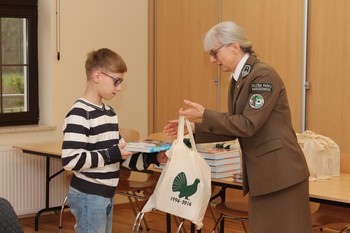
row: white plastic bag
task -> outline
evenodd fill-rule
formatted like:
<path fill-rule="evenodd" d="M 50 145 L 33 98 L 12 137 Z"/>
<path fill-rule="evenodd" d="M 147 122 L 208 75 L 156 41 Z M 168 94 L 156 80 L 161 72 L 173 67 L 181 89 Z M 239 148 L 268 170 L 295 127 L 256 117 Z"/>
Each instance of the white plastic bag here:
<path fill-rule="evenodd" d="M 315 133 L 309 130 L 308 130 L 301 134 L 297 134 L 299 144 L 304 152 L 310 173 L 310 177 L 309 180 L 328 179 L 333 176 L 340 176 L 340 151 L 339 147 L 333 140 L 328 137 L 323 136 Z"/>
<path fill-rule="evenodd" d="M 177 138 L 173 143 L 172 147 L 167 152 L 168 160 L 163 170 L 155 189 L 153 193 L 141 211 L 143 213 L 155 209 L 189 220 L 197 226 L 197 230 L 204 226 L 202 222 L 208 205 L 211 194 L 211 173 L 210 168 L 203 158 L 199 154 L 197 151 L 190 125 L 188 120 L 186 119 L 187 128 L 189 129 L 189 132 L 192 149 L 188 148 L 183 141 L 184 135 L 184 125 L 185 119 L 182 117 L 179 118 L 178 134 Z"/>

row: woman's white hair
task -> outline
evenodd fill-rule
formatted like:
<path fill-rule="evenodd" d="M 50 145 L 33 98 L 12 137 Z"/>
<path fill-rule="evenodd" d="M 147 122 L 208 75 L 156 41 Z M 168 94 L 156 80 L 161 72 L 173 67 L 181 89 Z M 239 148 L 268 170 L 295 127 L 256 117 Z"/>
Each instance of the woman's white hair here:
<path fill-rule="evenodd" d="M 226 21 L 218 24 L 212 27 L 206 34 L 204 40 L 204 47 L 205 51 L 208 51 L 216 48 L 220 46 L 221 45 L 228 45 L 232 43 L 238 43 L 242 49 L 246 52 L 252 52 L 251 47 L 252 49 L 252 45 L 250 41 L 246 38 L 245 33 L 243 28 L 239 26 L 235 23 L 231 21 Z"/>

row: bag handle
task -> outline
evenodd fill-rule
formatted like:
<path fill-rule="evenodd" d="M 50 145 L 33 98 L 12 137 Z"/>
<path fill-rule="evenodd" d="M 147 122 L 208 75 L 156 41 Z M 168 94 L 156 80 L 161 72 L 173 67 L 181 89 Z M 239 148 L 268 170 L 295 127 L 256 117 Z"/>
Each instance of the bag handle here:
<path fill-rule="evenodd" d="M 191 126 L 189 120 L 184 117 L 185 116 L 180 116 L 179 119 L 178 126 L 178 130 L 177 141 L 179 142 L 183 142 L 184 136 L 184 130 L 185 124 L 184 126 L 185 122 L 189 133 L 190 139 L 191 144 L 192 148 L 193 151 L 197 151 L 196 145 L 195 143 L 193 134 Z"/>

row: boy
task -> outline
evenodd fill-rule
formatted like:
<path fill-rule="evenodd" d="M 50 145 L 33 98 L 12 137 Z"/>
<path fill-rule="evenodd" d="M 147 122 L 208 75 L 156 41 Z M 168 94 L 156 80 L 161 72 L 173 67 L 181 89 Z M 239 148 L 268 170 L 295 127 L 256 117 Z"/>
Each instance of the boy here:
<path fill-rule="evenodd" d="M 111 107 L 103 103 L 103 99 L 110 100 L 122 89 L 121 84 L 123 80 L 127 67 L 121 56 L 109 49 L 103 48 L 96 51 L 89 52 L 85 65 L 87 84 L 84 95 L 75 102 L 65 119 L 63 128 L 64 136 L 62 148 L 62 161 L 64 169 L 73 171 L 68 198 L 68 202 L 72 212 L 76 219 L 75 231 L 79 233 L 112 233 L 113 198 L 119 179 L 119 171 L 121 164 L 133 170 L 143 170 L 153 163 L 166 162 L 165 152 L 147 154 L 141 153 L 133 154 L 123 149 L 126 143 L 119 133 L 119 128 L 117 115 Z"/>

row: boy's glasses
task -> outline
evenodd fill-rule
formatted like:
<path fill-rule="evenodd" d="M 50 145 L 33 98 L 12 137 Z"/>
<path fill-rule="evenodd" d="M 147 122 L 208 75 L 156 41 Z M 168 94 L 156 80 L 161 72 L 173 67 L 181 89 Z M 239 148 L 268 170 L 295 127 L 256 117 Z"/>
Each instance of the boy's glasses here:
<path fill-rule="evenodd" d="M 122 83 L 123 82 L 123 78 L 116 78 L 105 73 L 101 71 L 99 72 L 106 76 L 110 78 L 114 81 L 114 86 L 116 87 Z"/>

